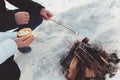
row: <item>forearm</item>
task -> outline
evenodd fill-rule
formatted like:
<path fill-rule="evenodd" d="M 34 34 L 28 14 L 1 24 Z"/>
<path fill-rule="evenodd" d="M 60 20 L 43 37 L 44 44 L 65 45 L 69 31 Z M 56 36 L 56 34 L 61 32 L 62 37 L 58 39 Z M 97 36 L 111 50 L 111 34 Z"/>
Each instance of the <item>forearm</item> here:
<path fill-rule="evenodd" d="M 1 30 L 0 31 L 5 31 L 15 28 L 17 25 L 15 20 L 14 13 L 13 11 L 9 11 L 3 14 L 0 14 L 0 28 Z M 11 29 L 11 27 L 12 27 L 12 28 Z"/>
<path fill-rule="evenodd" d="M 2 64 L 4 62 L 10 57 L 14 54 L 16 53 L 18 47 L 17 46 L 17 45 L 14 40 L 10 39 L 9 39 L 5 41 L 0 43 L 0 64 Z"/>
<path fill-rule="evenodd" d="M 8 39 L 13 39 L 17 38 L 17 32 L 0 32 L 0 42 Z"/>
<path fill-rule="evenodd" d="M 40 12 L 41 9 L 44 8 L 43 6 L 31 0 L 7 0 L 8 2 L 22 10 L 24 10 L 30 12 L 36 12 L 34 13 L 39 12 Z"/>

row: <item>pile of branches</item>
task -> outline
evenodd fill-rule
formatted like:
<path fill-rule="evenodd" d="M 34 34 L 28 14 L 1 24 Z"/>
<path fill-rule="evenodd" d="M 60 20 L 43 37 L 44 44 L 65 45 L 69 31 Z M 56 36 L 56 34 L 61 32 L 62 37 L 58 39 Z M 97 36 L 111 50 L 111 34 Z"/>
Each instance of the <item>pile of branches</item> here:
<path fill-rule="evenodd" d="M 106 73 L 107 75 L 108 73 L 110 78 L 111 77 L 115 75 L 117 71 L 118 68 L 117 65 L 119 63 L 120 59 L 119 60 L 116 54 L 117 53 L 113 53 L 109 54 L 104 50 L 89 44 L 89 42 L 88 44 L 89 39 L 85 37 L 82 41 L 77 40 L 72 47 L 67 53 L 67 55 L 60 60 L 60 64 L 61 64 L 63 68 L 63 72 L 65 73 L 65 77 L 69 80 L 105 80 Z"/>

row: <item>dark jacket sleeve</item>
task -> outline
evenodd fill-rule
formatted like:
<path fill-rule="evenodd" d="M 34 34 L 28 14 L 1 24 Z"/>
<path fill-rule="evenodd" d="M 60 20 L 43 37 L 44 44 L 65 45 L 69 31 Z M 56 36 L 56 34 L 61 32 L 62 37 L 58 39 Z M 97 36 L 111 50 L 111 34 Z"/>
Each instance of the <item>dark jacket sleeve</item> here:
<path fill-rule="evenodd" d="M 8 2 L 22 10 L 29 11 L 27 12 L 31 12 L 34 13 L 32 12 L 39 13 L 40 13 L 40 10 L 45 7 L 43 7 L 43 6 L 31 0 L 7 0 Z"/>
<path fill-rule="evenodd" d="M 31 0 L 7 0 L 8 2 L 17 7 L 21 10 L 26 11 L 33 13 L 35 13 L 39 14 L 41 9 L 44 8 L 43 6 Z M 16 28 L 17 25 L 15 20 L 14 13 L 13 11 L 8 11 L 10 12 L 6 12 L 6 13 L 1 15 L 0 13 L 0 29 L 3 29 L 1 30 L 0 31 L 4 31 L 9 30 L 15 28 Z M 13 27 L 10 27 L 11 26 Z"/>
<path fill-rule="evenodd" d="M 0 28 L 1 30 L 0 31 L 6 31 L 17 27 L 17 26 L 14 15 L 13 11 L 9 11 L 3 14 L 0 14 Z"/>

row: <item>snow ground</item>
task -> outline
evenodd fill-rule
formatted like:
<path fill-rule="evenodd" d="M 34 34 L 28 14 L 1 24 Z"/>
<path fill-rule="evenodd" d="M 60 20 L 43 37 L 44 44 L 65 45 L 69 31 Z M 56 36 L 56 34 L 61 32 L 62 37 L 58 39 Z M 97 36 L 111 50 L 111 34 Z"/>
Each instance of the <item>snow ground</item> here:
<path fill-rule="evenodd" d="M 81 32 L 79 36 L 74 35 L 73 33 L 62 27 L 51 21 L 44 21 L 38 28 L 34 30 L 34 34 L 36 38 L 32 45 L 31 46 L 33 50 L 30 54 L 26 54 L 24 55 L 18 52 L 16 56 L 16 60 L 20 67 L 22 73 L 21 78 L 20 80 L 66 80 L 61 72 L 61 68 L 59 64 L 59 60 L 64 56 L 66 51 L 70 48 L 68 44 L 73 43 L 76 39 L 80 39 L 80 40 L 85 37 L 89 37 L 92 43 L 99 41 L 103 43 L 103 47 L 109 52 L 116 51 L 118 54 L 120 58 L 120 32 L 120 0 L 33 0 L 43 5 L 52 12 L 53 12 L 54 16 L 53 19 L 54 19 L 68 26 L 72 29 Z M 106 80 L 120 80 L 120 71 L 118 71 L 117 75 L 114 77 L 110 79 L 109 78 Z M 14 7 L 8 4 L 6 5 L 10 7 L 14 9 Z"/>

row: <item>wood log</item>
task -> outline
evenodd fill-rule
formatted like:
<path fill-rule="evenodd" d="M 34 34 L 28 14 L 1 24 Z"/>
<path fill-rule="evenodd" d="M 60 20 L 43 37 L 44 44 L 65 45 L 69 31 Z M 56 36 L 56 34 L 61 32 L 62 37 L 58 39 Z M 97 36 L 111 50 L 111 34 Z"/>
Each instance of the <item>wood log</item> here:
<path fill-rule="evenodd" d="M 77 69 L 78 59 L 75 55 L 72 60 L 68 70 L 66 76 L 67 79 L 70 80 L 74 80 L 76 76 L 77 72 Z"/>

